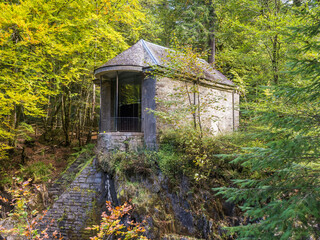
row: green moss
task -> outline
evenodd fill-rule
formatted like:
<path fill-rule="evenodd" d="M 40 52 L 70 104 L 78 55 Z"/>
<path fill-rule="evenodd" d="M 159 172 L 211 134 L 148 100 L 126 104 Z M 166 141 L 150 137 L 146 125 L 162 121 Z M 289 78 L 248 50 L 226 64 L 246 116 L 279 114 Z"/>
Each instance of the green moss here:
<path fill-rule="evenodd" d="M 122 179 L 131 179 L 129 178 L 138 174 L 144 176 L 150 176 L 155 169 L 155 160 L 153 157 L 156 153 L 146 150 L 140 150 L 139 152 L 133 151 L 127 152 L 117 151 L 109 153 L 99 157 L 99 163 L 102 169 L 108 173 L 115 174 Z"/>
<path fill-rule="evenodd" d="M 96 231 L 86 229 L 86 227 L 94 225 L 98 225 L 100 221 L 101 210 L 99 207 L 97 202 L 95 201 L 92 202 L 92 207 L 91 209 L 86 211 L 86 217 L 87 215 L 86 221 L 84 225 L 85 226 L 82 230 L 81 233 L 82 239 L 88 239 L 91 237 L 96 235 Z"/>
<path fill-rule="evenodd" d="M 188 164 L 182 154 L 176 152 L 173 146 L 168 144 L 163 144 L 157 153 L 157 157 L 159 166 L 162 173 L 166 175 L 172 182 L 174 182 L 183 174 L 185 167 L 186 169 L 186 164 Z"/>
<path fill-rule="evenodd" d="M 78 177 L 87 166 L 92 163 L 95 157 L 96 156 L 93 156 L 90 158 L 85 162 L 81 164 L 80 164 L 78 168 L 80 168 L 79 172 L 75 175 L 74 179 Z"/>

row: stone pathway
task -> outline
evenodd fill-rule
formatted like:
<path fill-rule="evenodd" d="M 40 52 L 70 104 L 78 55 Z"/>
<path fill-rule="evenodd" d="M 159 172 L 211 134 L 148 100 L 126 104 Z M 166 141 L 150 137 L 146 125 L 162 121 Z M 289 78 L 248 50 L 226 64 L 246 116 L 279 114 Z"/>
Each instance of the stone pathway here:
<path fill-rule="evenodd" d="M 66 189 L 72 182 L 77 174 L 81 171 L 81 169 L 89 159 L 84 156 L 80 155 L 65 171 L 60 178 L 55 181 L 48 189 L 48 191 L 50 199 L 56 200 Z"/>
<path fill-rule="evenodd" d="M 94 223 L 99 220 L 99 217 L 107 196 L 109 195 L 105 186 L 105 182 L 108 182 L 107 175 L 98 168 L 96 162 L 96 158 L 92 161 L 88 162 L 82 171 L 77 175 L 72 183 L 66 189 L 55 202 L 47 213 L 44 220 L 45 220 L 49 223 L 53 218 L 54 220 L 48 228 L 47 232 L 50 237 L 55 231 L 60 232 L 64 239 L 89 239 L 91 233 L 84 229 L 85 227 Z M 41 229 L 45 229 L 46 225 L 41 225 Z M 59 190 L 57 190 L 57 194 L 59 194 Z"/>

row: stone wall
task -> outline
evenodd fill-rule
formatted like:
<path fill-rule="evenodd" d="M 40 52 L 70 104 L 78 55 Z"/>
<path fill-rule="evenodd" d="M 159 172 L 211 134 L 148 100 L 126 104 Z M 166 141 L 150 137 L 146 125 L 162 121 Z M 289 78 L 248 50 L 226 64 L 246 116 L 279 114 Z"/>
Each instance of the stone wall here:
<path fill-rule="evenodd" d="M 132 150 L 136 150 L 140 147 L 143 147 L 144 143 L 144 134 L 140 132 L 111 132 L 107 133 L 100 133 L 98 136 L 98 144 L 97 148 L 106 152 L 111 152 L 116 150 L 125 151 Z"/>
<path fill-rule="evenodd" d="M 200 104 L 202 111 L 201 115 L 202 119 L 202 124 L 205 129 L 210 131 L 215 134 L 227 132 L 236 130 L 239 125 L 239 113 L 238 109 L 239 105 L 239 95 L 231 90 L 221 90 L 215 89 L 211 87 L 199 86 Z"/>
<path fill-rule="evenodd" d="M 191 82 L 187 82 L 174 80 L 164 77 L 157 80 L 156 87 L 156 99 L 157 103 L 156 110 L 167 113 L 169 117 L 173 118 L 172 125 L 183 124 L 188 122 L 192 123 L 193 119 L 190 109 L 191 105 L 200 103 L 201 112 L 200 114 L 202 126 L 206 132 L 210 132 L 214 134 L 236 130 L 239 125 L 239 95 L 231 88 L 223 88 L 208 84 L 201 83 L 199 87 L 195 90 L 195 85 Z M 158 117 L 157 126 L 158 131 L 171 126 L 167 121 L 161 121 L 161 117 Z"/>
<path fill-rule="evenodd" d="M 45 224 L 41 225 L 41 229 L 48 227 L 47 233 L 51 237 L 54 231 L 60 232 L 64 239 L 89 239 L 89 236 L 92 236 L 92 232 L 85 230 L 85 227 L 89 225 L 96 224 L 98 221 L 106 200 L 111 200 L 111 178 L 99 169 L 95 159 L 87 162 L 64 193 L 59 197 L 48 211 L 44 219 Z M 52 224 L 48 224 L 53 220 Z"/>

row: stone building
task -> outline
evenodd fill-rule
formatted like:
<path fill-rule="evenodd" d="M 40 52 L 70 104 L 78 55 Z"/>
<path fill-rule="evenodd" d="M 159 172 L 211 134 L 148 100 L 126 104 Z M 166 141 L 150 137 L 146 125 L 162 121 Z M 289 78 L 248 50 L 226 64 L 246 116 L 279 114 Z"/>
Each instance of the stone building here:
<path fill-rule="evenodd" d="M 184 123 L 196 117 L 185 109 L 192 109 L 192 105 L 197 105 L 201 108 L 200 119 L 201 125 L 204 130 L 213 134 L 236 130 L 239 124 L 239 95 L 236 90 L 235 85 L 222 74 L 205 61 L 201 59 L 197 59 L 196 67 L 191 70 L 201 72 L 197 79 L 190 77 L 183 78 L 181 72 L 177 73 L 181 77 L 169 77 L 165 74 L 161 74 L 161 69 L 166 70 L 172 68 L 170 62 L 172 58 L 168 56 L 176 51 L 146 41 L 140 40 L 131 47 L 95 70 L 95 83 L 100 85 L 101 93 L 100 125 L 99 144 L 108 149 L 133 147 L 144 144 L 150 148 L 156 147 L 158 133 L 166 127 L 170 127 L 170 123 L 164 122 L 150 110 L 161 111 L 168 114 L 176 114 Z M 153 69 L 157 69 L 157 74 L 153 74 Z M 197 88 L 194 88 L 196 82 Z"/>

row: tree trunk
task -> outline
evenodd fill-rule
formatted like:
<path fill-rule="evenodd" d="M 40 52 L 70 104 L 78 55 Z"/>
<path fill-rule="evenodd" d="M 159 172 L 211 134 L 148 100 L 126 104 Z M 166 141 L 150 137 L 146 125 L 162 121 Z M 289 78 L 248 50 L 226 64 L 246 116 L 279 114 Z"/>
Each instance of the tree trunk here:
<path fill-rule="evenodd" d="M 209 24 L 210 24 L 209 31 L 209 39 L 208 46 L 209 48 L 208 63 L 213 64 L 215 63 L 215 56 L 216 52 L 215 41 L 215 20 L 216 20 L 215 16 L 215 12 L 214 5 L 212 1 L 213 0 L 211 0 L 209 4 L 210 4 L 209 9 L 210 7 L 210 18 L 211 20 Z"/>
<path fill-rule="evenodd" d="M 215 36 L 213 31 L 210 35 L 209 44 L 209 50 L 208 63 L 213 64 L 215 63 Z"/>
<path fill-rule="evenodd" d="M 66 99 L 64 99 L 64 94 L 62 94 L 62 106 L 61 110 L 62 110 L 61 114 L 62 120 L 62 125 L 65 136 L 65 146 L 69 146 L 70 145 L 69 132 L 69 121 L 68 112 L 67 106 Z"/>
<path fill-rule="evenodd" d="M 278 35 L 275 35 L 275 36 L 272 41 L 273 46 L 272 51 L 272 63 L 273 75 L 274 83 L 277 84 L 278 84 L 279 80 L 279 56 L 280 44 L 278 40 Z"/>
<path fill-rule="evenodd" d="M 96 93 L 95 95 L 96 88 L 95 84 L 93 84 L 92 93 L 92 103 L 90 117 L 89 129 L 88 132 L 86 144 L 89 144 L 91 142 L 92 136 L 92 132 L 94 125 L 95 106 L 96 102 L 95 104 L 96 98 Z"/>

